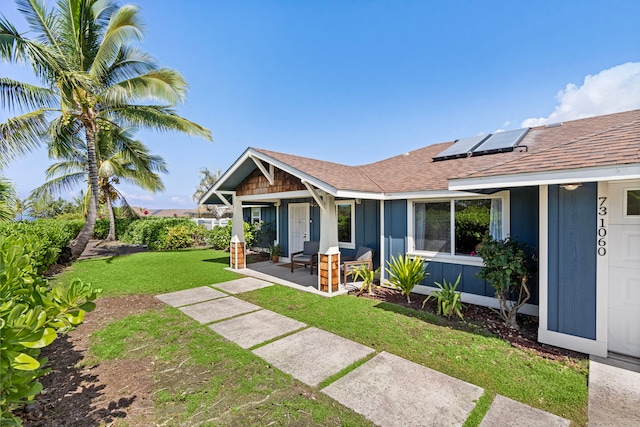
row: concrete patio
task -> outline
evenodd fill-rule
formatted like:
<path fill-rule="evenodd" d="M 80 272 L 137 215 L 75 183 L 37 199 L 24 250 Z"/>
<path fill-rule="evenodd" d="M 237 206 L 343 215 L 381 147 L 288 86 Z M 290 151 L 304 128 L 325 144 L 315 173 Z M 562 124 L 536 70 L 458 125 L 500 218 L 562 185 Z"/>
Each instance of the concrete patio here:
<path fill-rule="evenodd" d="M 309 292 L 328 297 L 346 294 L 349 290 L 357 286 L 350 282 L 347 286 L 341 284 L 339 290 L 331 293 L 321 292 L 318 289 L 318 277 L 316 268 L 313 274 L 310 274 L 310 269 L 300 265 L 296 265 L 292 273 L 289 263 L 281 263 L 275 264 L 269 261 L 248 264 L 247 268 L 232 271 L 251 277 L 282 285 L 307 292 Z"/>

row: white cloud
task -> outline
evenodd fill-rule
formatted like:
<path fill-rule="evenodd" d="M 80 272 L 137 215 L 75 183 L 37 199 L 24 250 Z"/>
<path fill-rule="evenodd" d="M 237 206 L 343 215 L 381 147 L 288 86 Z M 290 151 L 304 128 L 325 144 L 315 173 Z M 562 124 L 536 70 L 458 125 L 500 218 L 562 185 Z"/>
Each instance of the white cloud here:
<path fill-rule="evenodd" d="M 131 194 L 121 190 L 120 191 L 128 202 L 130 203 L 133 201 L 143 201 L 147 202 L 150 201 L 154 201 L 154 199 L 151 195 L 147 194 Z"/>
<path fill-rule="evenodd" d="M 636 109 L 640 108 L 640 62 L 630 62 L 601 71 L 595 75 L 587 75 L 581 87 L 571 83 L 567 84 L 564 90 L 559 91 L 556 97 L 559 103 L 554 112 L 545 118 L 528 118 L 522 122 L 522 127 L 530 127 L 600 115 Z"/>
<path fill-rule="evenodd" d="M 502 124 L 502 128 L 506 128 L 507 127 L 512 123 L 508 120 L 506 121 Z"/>

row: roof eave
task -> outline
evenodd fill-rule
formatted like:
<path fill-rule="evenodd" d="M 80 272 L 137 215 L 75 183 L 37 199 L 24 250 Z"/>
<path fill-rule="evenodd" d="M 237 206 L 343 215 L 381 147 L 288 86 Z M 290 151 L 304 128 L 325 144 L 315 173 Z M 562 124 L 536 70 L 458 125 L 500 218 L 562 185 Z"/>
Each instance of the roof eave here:
<path fill-rule="evenodd" d="M 455 178 L 449 180 L 449 190 L 460 191 L 468 191 L 509 187 L 518 187 L 563 184 L 581 182 L 615 181 L 640 178 L 640 163 L 629 164 L 561 170 L 502 175 L 468 178 Z"/>

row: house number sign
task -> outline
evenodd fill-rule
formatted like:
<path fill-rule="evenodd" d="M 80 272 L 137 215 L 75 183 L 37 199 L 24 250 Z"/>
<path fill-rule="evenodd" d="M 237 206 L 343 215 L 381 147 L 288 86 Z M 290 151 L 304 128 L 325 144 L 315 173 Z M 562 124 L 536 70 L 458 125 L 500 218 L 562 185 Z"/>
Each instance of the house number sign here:
<path fill-rule="evenodd" d="M 607 214 L 607 208 L 606 203 L 607 197 L 599 197 L 598 216 L 598 226 L 597 233 L 598 237 L 597 246 L 597 252 L 599 256 L 605 256 L 607 252 L 606 243 L 607 245 L 606 235 L 607 237 L 607 231 L 605 218 Z"/>

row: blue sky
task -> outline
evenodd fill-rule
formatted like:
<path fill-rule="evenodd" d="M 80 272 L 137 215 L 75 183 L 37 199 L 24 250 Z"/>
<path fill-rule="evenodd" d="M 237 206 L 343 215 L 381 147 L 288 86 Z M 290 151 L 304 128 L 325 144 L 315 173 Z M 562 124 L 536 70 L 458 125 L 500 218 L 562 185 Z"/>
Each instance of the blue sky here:
<path fill-rule="evenodd" d="M 169 163 L 170 174 L 163 177 L 167 191 L 152 196 L 134 187 L 122 187 L 132 205 L 154 208 L 195 208 L 191 195 L 199 181 L 197 171 L 203 167 L 225 170 L 250 146 L 353 165 L 373 162 L 430 144 L 522 126 L 640 108 L 640 1 L 364 1 L 287 1 L 133 0 L 141 9 L 147 32 L 142 47 L 157 58 L 160 64 L 179 70 L 190 84 L 189 100 L 179 108 L 180 114 L 212 130 L 214 143 L 178 134 L 138 133 L 140 139 Z M 42 182 L 49 162 L 43 150 L 19 160 L 1 172 L 14 181 L 22 198 Z M 19 27 L 27 29 L 11 0 L 0 0 L 0 11 Z M 32 82 L 28 70 L 0 63 L 0 75 Z M 2 110 L 0 121 L 10 115 Z"/>

